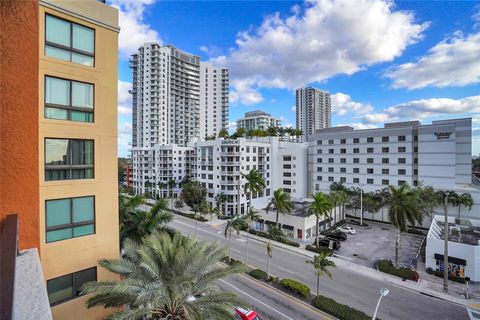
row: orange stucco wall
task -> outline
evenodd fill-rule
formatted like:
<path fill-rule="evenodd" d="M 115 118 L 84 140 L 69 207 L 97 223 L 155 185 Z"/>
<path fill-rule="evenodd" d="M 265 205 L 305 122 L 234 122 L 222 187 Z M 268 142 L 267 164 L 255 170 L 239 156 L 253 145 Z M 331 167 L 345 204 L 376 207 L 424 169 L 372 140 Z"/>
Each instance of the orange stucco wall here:
<path fill-rule="evenodd" d="M 0 0 L 0 145 L 0 221 L 9 213 L 17 213 L 19 217 L 19 236 L 21 249 L 39 247 L 39 179 L 38 175 L 39 167 L 38 154 L 38 70 L 39 64 L 38 41 L 38 0 Z"/>

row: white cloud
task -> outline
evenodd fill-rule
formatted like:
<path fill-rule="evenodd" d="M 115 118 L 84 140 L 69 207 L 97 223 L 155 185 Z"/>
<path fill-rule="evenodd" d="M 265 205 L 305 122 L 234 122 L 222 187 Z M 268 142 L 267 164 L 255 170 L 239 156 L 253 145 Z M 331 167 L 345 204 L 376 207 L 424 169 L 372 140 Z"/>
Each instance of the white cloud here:
<path fill-rule="evenodd" d="M 418 89 L 430 86 L 437 87 L 462 86 L 470 84 L 480 83 L 480 33 L 468 35 L 466 38 L 461 33 L 457 32 L 452 36 L 445 39 L 431 48 L 425 56 L 420 57 L 417 61 L 403 64 L 394 67 L 386 72 L 385 76 L 389 78 L 393 81 L 392 86 L 394 88 Z"/>
<path fill-rule="evenodd" d="M 291 107 L 291 111 L 295 113 L 296 113 L 296 106 L 295 105 Z"/>
<path fill-rule="evenodd" d="M 471 18 L 475 22 L 473 26 L 473 29 L 476 30 L 480 28 L 480 5 L 476 5 L 474 8 L 474 12 Z"/>
<path fill-rule="evenodd" d="M 291 128 L 295 127 L 290 121 L 290 120 L 282 115 L 283 116 L 280 116 L 281 125 L 284 127 L 293 127 Z"/>
<path fill-rule="evenodd" d="M 471 96 L 460 99 L 438 98 L 424 99 L 412 101 L 396 105 L 383 110 L 380 112 L 366 115 L 362 117 L 363 122 L 369 124 L 382 123 L 387 121 L 410 120 L 421 120 L 430 117 L 441 115 L 468 114 L 473 115 L 480 112 L 480 95 L 478 96 Z"/>
<path fill-rule="evenodd" d="M 337 115 L 340 116 L 353 113 L 358 114 L 365 114 L 372 111 L 373 107 L 369 104 L 365 104 L 353 101 L 349 95 L 342 93 L 338 93 L 331 95 L 332 114 L 333 113 Z"/>
<path fill-rule="evenodd" d="M 120 123 L 119 121 L 118 134 L 118 149 L 119 155 L 123 156 L 127 156 L 128 155 L 129 143 L 131 142 L 132 138 L 132 125 L 130 122 L 126 122 Z"/>
<path fill-rule="evenodd" d="M 357 122 L 353 122 L 355 123 L 350 123 L 338 124 L 338 126 L 348 126 L 352 127 L 357 130 L 368 129 L 375 128 L 379 126 L 372 124 L 368 124 Z"/>
<path fill-rule="evenodd" d="M 118 113 L 121 115 L 131 115 L 132 111 L 132 97 L 130 93 L 128 92 L 132 87 L 132 83 L 119 80 L 118 81 Z"/>
<path fill-rule="evenodd" d="M 152 29 L 150 25 L 144 22 L 144 14 L 146 7 L 154 3 L 156 0 L 112 0 L 111 2 L 112 6 L 119 9 L 119 23 L 120 27 L 119 42 L 119 53 L 121 58 L 127 58 L 146 42 L 158 42 L 161 44 L 162 42 L 157 31 Z"/>
<path fill-rule="evenodd" d="M 323 81 L 337 74 L 352 74 L 376 63 L 390 61 L 401 55 L 407 46 L 421 40 L 423 31 L 427 28 L 428 23 L 416 24 L 413 13 L 404 11 L 395 11 L 393 1 L 373 0 L 316 0 L 306 2 L 303 8 L 296 6 L 292 8 L 292 15 L 284 18 L 277 13 L 266 17 L 261 25 L 253 31 L 244 31 L 239 33 L 236 40 L 237 47 L 230 50 L 229 54 L 212 59 L 216 64 L 230 68 L 233 89 L 233 101 L 252 104 L 262 101 L 261 95 L 256 91 L 260 88 L 294 88 L 309 83 Z"/>

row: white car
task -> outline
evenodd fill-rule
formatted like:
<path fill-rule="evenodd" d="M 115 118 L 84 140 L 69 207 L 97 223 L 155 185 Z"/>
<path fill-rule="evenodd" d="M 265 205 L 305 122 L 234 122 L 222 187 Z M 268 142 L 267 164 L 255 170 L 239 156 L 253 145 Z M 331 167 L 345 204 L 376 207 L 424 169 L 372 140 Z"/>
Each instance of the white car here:
<path fill-rule="evenodd" d="M 349 234 L 356 234 L 356 230 L 351 227 L 347 225 L 343 225 L 343 226 L 337 228 L 337 230 L 338 230 L 344 233 Z"/>

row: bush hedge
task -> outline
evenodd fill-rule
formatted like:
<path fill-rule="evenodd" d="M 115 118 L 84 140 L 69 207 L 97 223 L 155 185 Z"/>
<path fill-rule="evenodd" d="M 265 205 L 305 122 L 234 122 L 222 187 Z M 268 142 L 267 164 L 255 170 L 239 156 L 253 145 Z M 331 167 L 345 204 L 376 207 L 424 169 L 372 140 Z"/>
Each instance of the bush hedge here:
<path fill-rule="evenodd" d="M 304 284 L 298 281 L 291 279 L 282 279 L 280 282 L 281 285 L 287 289 L 293 292 L 301 295 L 306 298 L 310 295 L 310 288 Z"/>
<path fill-rule="evenodd" d="M 313 299 L 311 304 L 316 308 L 325 312 L 341 320 L 369 320 L 372 318 L 364 313 L 358 310 L 352 308 L 346 305 L 341 304 L 327 297 L 319 295 Z"/>
<path fill-rule="evenodd" d="M 327 252 L 328 256 L 332 256 L 333 254 L 333 250 L 327 247 L 319 246 L 318 250 L 315 245 L 307 245 L 306 248 L 306 250 L 317 253 Z"/>
<path fill-rule="evenodd" d="M 300 247 L 300 244 L 294 241 L 292 241 L 287 238 L 276 238 L 278 239 L 273 239 L 272 240 L 276 241 L 289 245 L 296 247 Z M 264 238 L 271 239 L 268 233 L 261 231 L 253 229 L 249 229 L 249 233 L 252 234 L 259 236 Z"/>
<path fill-rule="evenodd" d="M 429 274 L 433 274 L 434 273 L 432 268 L 430 267 L 429 266 L 426 270 L 427 273 Z"/>
<path fill-rule="evenodd" d="M 198 215 L 194 216 L 196 215 L 192 213 L 185 213 L 180 211 L 172 210 L 174 213 L 191 219 L 200 221 L 201 222 L 205 222 L 209 220 L 205 218 L 202 216 Z"/>
<path fill-rule="evenodd" d="M 466 282 L 464 278 L 452 276 L 453 275 L 449 275 L 448 278 L 449 280 L 460 283 L 465 284 Z M 444 277 L 444 273 L 440 271 L 434 270 L 433 273 L 436 276 L 442 278 Z"/>
<path fill-rule="evenodd" d="M 397 268 L 394 266 L 390 260 L 379 260 L 377 263 L 377 268 L 381 271 L 401 278 L 404 280 L 406 279 L 411 280 L 417 282 L 418 280 L 418 273 L 407 268 Z"/>
<path fill-rule="evenodd" d="M 268 278 L 268 276 L 266 272 L 260 269 L 255 269 L 251 271 L 250 270 L 249 275 L 252 277 L 258 280 L 267 280 Z"/>

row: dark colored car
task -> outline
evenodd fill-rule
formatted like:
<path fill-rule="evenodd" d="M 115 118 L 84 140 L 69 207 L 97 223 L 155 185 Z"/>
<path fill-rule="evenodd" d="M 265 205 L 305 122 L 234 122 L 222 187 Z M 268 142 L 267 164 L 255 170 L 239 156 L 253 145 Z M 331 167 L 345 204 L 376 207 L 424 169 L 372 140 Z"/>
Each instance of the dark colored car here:
<path fill-rule="evenodd" d="M 333 245 L 333 250 L 338 250 L 341 246 L 340 241 L 334 239 L 324 238 L 323 238 L 318 240 L 319 246 L 329 248 L 330 244 L 331 241 Z M 315 246 L 316 244 L 315 240 L 312 245 Z"/>
<path fill-rule="evenodd" d="M 336 240 L 343 241 L 347 240 L 347 235 L 345 233 L 338 231 L 334 231 L 332 232 L 328 232 L 324 234 L 327 238 L 330 238 Z"/>

